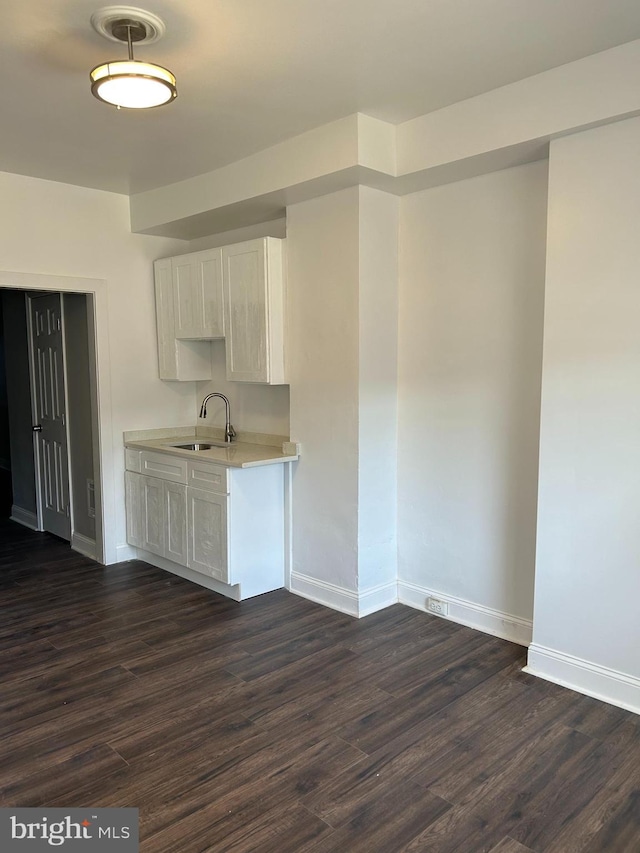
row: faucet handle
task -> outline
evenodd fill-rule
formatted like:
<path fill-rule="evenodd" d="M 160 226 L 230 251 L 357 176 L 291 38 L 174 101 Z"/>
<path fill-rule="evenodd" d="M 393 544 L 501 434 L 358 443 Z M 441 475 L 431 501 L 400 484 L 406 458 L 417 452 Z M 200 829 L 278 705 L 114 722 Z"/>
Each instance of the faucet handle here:
<path fill-rule="evenodd" d="M 225 441 L 230 442 L 236 437 L 236 432 L 233 426 L 230 423 L 225 430 Z"/>

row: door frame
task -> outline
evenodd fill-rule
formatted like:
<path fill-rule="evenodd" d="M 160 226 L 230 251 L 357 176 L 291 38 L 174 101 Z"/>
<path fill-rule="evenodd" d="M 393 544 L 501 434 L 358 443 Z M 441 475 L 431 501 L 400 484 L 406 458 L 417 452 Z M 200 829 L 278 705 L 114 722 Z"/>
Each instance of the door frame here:
<path fill-rule="evenodd" d="M 110 347 L 108 317 L 108 290 L 106 280 L 99 279 L 5 271 L 0 271 L 0 288 L 30 291 L 51 291 L 89 294 L 93 295 L 93 323 L 89 323 L 89 339 L 91 344 L 93 326 L 94 365 L 89 367 L 95 367 L 95 418 L 97 429 L 93 444 L 96 522 L 96 560 L 106 565 L 117 562 L 117 534 L 115 468 L 113 464 L 113 433 L 110 368 Z"/>

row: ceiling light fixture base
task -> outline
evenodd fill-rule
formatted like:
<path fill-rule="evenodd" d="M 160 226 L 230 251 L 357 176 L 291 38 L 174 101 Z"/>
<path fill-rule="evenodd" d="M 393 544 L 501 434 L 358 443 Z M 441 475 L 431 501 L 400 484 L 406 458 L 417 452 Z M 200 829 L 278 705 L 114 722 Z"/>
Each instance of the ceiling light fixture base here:
<path fill-rule="evenodd" d="M 131 25 L 131 40 L 138 45 L 154 44 L 164 36 L 166 29 L 164 22 L 156 15 L 140 8 L 128 6 L 108 6 L 96 11 L 91 17 L 91 25 L 98 34 L 111 41 L 120 43 L 127 42 L 126 24 Z"/>

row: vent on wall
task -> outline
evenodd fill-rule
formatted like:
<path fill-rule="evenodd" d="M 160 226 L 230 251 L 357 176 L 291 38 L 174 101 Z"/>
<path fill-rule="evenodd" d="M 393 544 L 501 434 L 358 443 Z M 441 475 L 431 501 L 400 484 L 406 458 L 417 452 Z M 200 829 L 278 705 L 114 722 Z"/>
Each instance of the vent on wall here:
<path fill-rule="evenodd" d="M 95 518 L 95 490 L 94 481 L 90 479 L 87 479 L 87 515 L 91 518 Z"/>

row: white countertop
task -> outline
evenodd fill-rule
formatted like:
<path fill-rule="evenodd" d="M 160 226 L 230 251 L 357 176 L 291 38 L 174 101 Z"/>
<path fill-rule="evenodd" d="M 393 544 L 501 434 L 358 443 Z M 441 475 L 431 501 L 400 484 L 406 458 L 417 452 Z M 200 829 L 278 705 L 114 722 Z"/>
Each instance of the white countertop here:
<path fill-rule="evenodd" d="M 295 461 L 298 457 L 296 444 L 284 443 L 286 445 L 274 446 L 243 441 L 236 441 L 221 447 L 213 447 L 207 450 L 194 451 L 173 446 L 178 444 L 199 443 L 208 443 L 216 440 L 204 435 L 193 432 L 176 435 L 174 430 L 166 430 L 174 434 L 142 439 L 129 437 L 125 432 L 124 444 L 126 448 L 142 450 L 152 450 L 169 454 L 188 459 L 197 459 L 216 463 L 227 467 L 242 468 L 289 462 Z M 284 452 L 290 450 L 295 452 Z"/>

